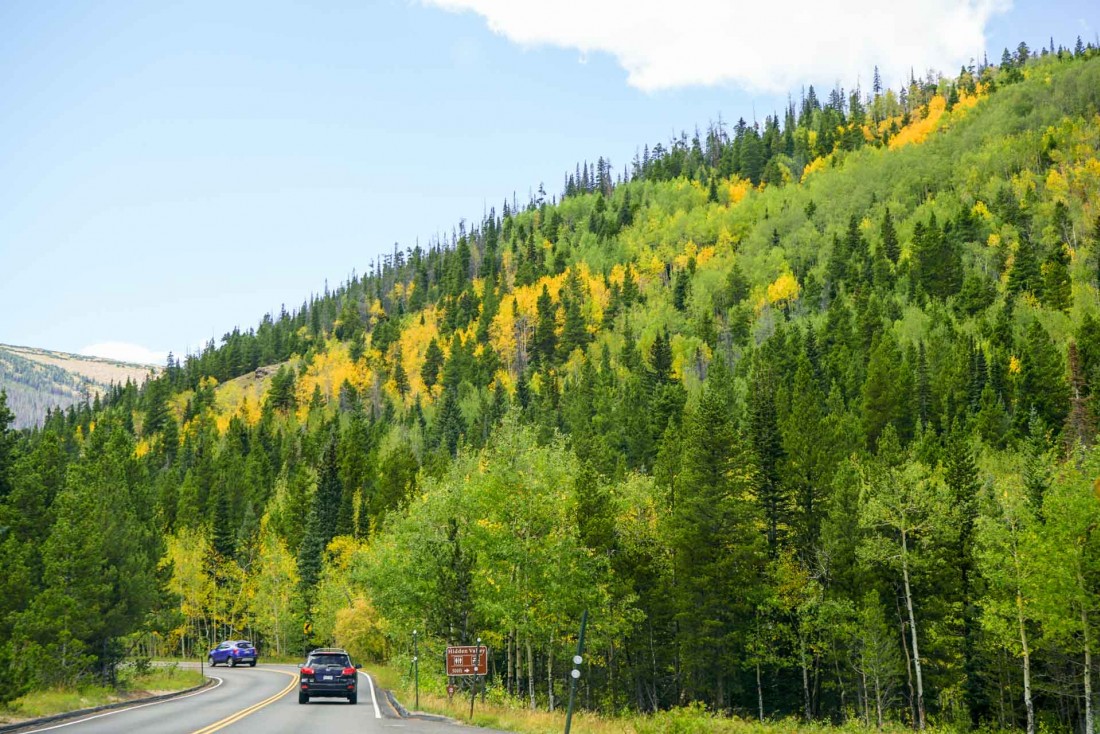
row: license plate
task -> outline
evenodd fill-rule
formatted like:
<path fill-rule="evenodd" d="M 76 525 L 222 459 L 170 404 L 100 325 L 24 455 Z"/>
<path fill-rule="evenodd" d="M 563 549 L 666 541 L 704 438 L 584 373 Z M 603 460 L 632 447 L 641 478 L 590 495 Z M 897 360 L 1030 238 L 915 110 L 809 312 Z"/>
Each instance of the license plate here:
<path fill-rule="evenodd" d="M 334 677 L 330 675 L 326 675 L 322 677 L 322 680 L 326 680 L 326 681 L 334 679 L 332 678 Z"/>

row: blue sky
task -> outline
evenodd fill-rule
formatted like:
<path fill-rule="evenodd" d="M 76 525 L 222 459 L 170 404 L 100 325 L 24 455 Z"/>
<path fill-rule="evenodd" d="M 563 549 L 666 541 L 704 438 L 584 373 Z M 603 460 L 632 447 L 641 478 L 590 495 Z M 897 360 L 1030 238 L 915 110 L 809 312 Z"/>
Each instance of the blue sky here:
<path fill-rule="evenodd" d="M 629 161 L 636 149 L 713 119 L 764 118 L 803 83 L 867 85 L 874 63 L 887 70 L 927 66 L 956 71 L 960 55 L 999 58 L 1003 46 L 1096 39 L 1100 11 L 1094 2 L 932 1 L 872 12 L 845 2 L 788 2 L 728 13 L 729 2 L 687 0 L 671 3 L 607 1 L 539 3 L 493 0 L 261 3 L 0 2 L 0 283 L 0 343 L 155 359 L 193 351 L 236 326 L 253 327 L 267 311 L 297 307 L 310 294 L 365 270 L 376 255 L 452 229 L 462 217 L 473 221 L 514 191 L 521 200 L 542 181 L 552 194 L 576 161 L 606 155 L 617 167 Z"/>

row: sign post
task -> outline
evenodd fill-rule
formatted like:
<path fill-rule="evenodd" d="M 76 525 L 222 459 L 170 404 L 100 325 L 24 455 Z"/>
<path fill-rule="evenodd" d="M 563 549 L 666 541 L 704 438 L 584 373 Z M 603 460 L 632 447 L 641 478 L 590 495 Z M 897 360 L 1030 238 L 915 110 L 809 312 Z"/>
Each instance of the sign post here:
<path fill-rule="evenodd" d="M 412 634 L 413 636 L 413 661 L 414 669 L 415 691 L 415 706 L 418 711 L 419 709 L 419 689 L 418 666 L 418 657 L 417 632 L 415 629 Z"/>
<path fill-rule="evenodd" d="M 472 720 L 474 705 L 476 697 L 478 680 L 478 672 L 483 661 L 482 654 L 481 638 L 477 638 L 477 646 L 475 651 L 474 668 L 474 676 L 473 685 L 471 690 L 470 719 Z"/>
<path fill-rule="evenodd" d="M 584 610 L 582 617 L 578 643 L 577 652 L 573 659 L 574 666 L 570 673 L 571 677 L 569 698 L 565 728 L 565 734 L 570 734 L 571 722 L 574 708 L 576 685 L 581 675 L 579 667 L 583 662 L 584 642 L 588 611 Z"/>

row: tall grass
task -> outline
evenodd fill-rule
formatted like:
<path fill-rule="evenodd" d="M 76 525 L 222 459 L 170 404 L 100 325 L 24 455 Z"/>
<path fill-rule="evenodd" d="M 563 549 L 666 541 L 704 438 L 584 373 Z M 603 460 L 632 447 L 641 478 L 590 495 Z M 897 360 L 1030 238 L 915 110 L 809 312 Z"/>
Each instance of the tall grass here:
<path fill-rule="evenodd" d="M 0 721 L 10 721 L 47 716 L 152 695 L 187 689 L 201 684 L 203 679 L 198 669 L 184 669 L 173 664 L 164 666 L 155 666 L 141 673 L 131 668 L 124 668 L 120 673 L 118 687 L 88 684 L 77 687 L 60 688 L 33 691 L 13 701 L 6 710 L 0 710 Z"/>

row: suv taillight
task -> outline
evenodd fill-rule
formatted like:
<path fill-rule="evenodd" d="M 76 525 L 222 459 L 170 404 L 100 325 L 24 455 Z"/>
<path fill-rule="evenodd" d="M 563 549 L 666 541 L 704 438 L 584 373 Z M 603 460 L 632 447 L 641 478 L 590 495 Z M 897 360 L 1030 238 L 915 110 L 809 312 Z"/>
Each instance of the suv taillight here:
<path fill-rule="evenodd" d="M 303 675 L 307 675 L 311 676 L 314 674 L 314 670 L 308 667 L 304 667 L 300 670 Z"/>
<path fill-rule="evenodd" d="M 345 667 L 341 673 L 345 676 L 352 676 L 356 675 L 356 669 L 353 667 Z"/>

